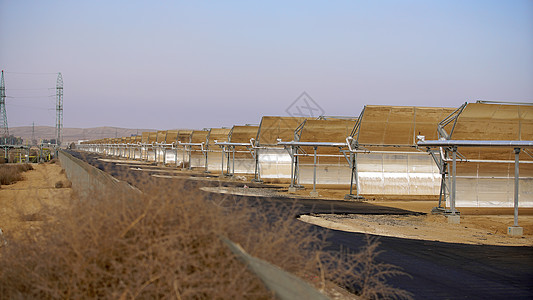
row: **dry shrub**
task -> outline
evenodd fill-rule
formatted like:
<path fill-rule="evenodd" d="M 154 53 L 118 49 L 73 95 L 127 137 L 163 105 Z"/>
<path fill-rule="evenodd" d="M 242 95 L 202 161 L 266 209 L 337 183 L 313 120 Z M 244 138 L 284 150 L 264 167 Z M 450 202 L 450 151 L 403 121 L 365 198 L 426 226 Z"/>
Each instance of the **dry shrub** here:
<path fill-rule="evenodd" d="M 30 170 L 34 170 L 33 166 L 31 164 L 25 163 L 23 164 L 19 164 L 15 165 L 21 172 L 25 172 Z"/>
<path fill-rule="evenodd" d="M 403 275 L 410 276 L 394 265 L 381 262 L 376 258 L 384 251 L 378 250 L 380 243 L 377 237 L 372 237 L 365 234 L 365 245 L 357 252 L 343 250 L 336 252 L 323 253 L 322 262 L 330 266 L 336 266 L 332 280 L 345 287 L 352 292 L 356 293 L 364 299 L 408 299 L 412 298 L 412 294 L 404 290 L 396 288 L 387 283 L 387 279 L 391 277 Z"/>
<path fill-rule="evenodd" d="M 30 164 L 15 164 L 7 165 L 9 164 L 4 164 L 0 166 L 0 184 L 4 185 L 8 185 L 18 181 L 23 180 L 22 173 L 29 170 L 33 170 L 33 166 Z"/>
<path fill-rule="evenodd" d="M 375 244 L 371 243 L 360 256 L 345 253 L 339 257 L 320 251 L 325 239 L 305 224 L 296 220 L 291 207 L 263 209 L 253 209 L 250 204 L 227 197 L 224 205 L 214 205 L 207 196 L 198 195 L 198 190 L 169 184 L 155 187 L 141 196 L 124 196 L 110 193 L 103 198 L 94 193 L 89 199 L 73 202 L 63 210 L 54 210 L 57 215 L 45 223 L 37 233 L 27 234 L 25 238 L 13 241 L 0 251 L 0 295 L 6 298 L 122 298 L 232 299 L 236 298 L 259 299 L 273 298 L 273 294 L 265 289 L 262 283 L 239 262 L 219 238 L 223 236 L 241 245 L 249 254 L 266 260 L 304 278 L 322 278 L 313 284 L 323 286 L 324 280 L 345 281 L 359 283 L 359 279 L 353 282 L 346 269 L 352 258 L 357 266 L 374 263 Z M 356 277 L 369 282 L 368 289 L 388 287 L 374 283 L 383 279 L 378 271 L 376 279 L 369 280 L 365 276 L 375 274 L 362 267 L 363 272 Z M 402 296 L 403 294 L 384 290 L 384 296 Z M 364 296 L 378 295 L 363 291 Z M 383 270 L 379 264 L 371 268 Z"/>
<path fill-rule="evenodd" d="M 14 183 L 14 182 L 22 180 L 22 176 L 20 171 L 10 165 L 2 165 L 0 168 L 0 184 L 3 185 L 8 185 Z"/>

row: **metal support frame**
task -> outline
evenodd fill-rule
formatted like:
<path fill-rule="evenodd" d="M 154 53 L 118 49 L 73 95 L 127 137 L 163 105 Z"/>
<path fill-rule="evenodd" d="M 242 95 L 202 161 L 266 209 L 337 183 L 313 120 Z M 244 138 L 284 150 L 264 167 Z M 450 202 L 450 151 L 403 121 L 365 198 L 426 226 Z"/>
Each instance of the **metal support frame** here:
<path fill-rule="evenodd" d="M 185 161 L 186 153 L 189 159 L 189 165 L 188 170 L 192 170 L 191 158 L 192 156 L 192 147 L 195 146 L 200 146 L 201 148 L 201 152 L 205 154 L 206 160 L 205 169 L 206 167 L 206 173 L 208 172 L 207 169 L 207 150 L 204 151 L 204 143 L 198 143 L 184 142 L 178 141 L 178 144 L 176 147 L 176 168 L 178 165 L 177 160 L 177 156 L 178 156 L 177 152 L 178 145 L 182 146 L 183 148 L 183 153 L 182 158 L 183 162 L 182 166 L 182 170 L 185 170 Z"/>
<path fill-rule="evenodd" d="M 519 154 L 522 148 L 533 148 L 533 141 L 520 141 L 498 140 L 489 140 L 485 141 L 475 140 L 443 140 L 425 141 L 423 138 L 418 141 L 417 145 L 427 147 L 428 151 L 435 147 L 447 147 L 451 149 L 452 153 L 452 167 L 451 184 L 450 207 L 449 213 L 453 214 L 457 213 L 455 205 L 456 199 L 456 171 L 457 149 L 459 147 L 482 147 L 513 148 L 515 155 L 514 197 L 514 227 L 518 227 L 518 215 L 519 193 Z M 507 161 L 502 161 L 502 163 L 510 163 Z"/>
<path fill-rule="evenodd" d="M 255 158 L 254 151 L 252 151 L 254 147 L 253 148 L 253 143 L 239 143 L 225 142 L 221 142 L 215 141 L 215 144 L 221 147 L 223 152 L 223 157 L 225 152 L 227 156 L 227 167 L 226 165 L 227 173 L 224 175 L 231 176 L 235 176 L 235 153 L 238 152 L 242 153 L 246 153 L 250 152 L 253 158 Z M 246 147 L 248 151 L 237 151 L 235 147 Z M 231 166 L 230 168 L 230 155 L 231 157 Z M 224 169 L 224 165 L 222 162 L 222 169 Z M 257 173 L 255 177 L 257 179 Z M 257 164 L 256 167 L 257 170 Z"/>
<path fill-rule="evenodd" d="M 345 152 L 343 152 L 349 164 L 351 169 L 350 188 L 350 193 L 346 194 L 344 198 L 348 200 L 349 199 L 362 200 L 365 198 L 360 195 L 360 191 L 359 176 L 357 165 L 358 164 L 357 155 L 358 152 L 369 153 L 369 150 L 359 150 L 359 146 L 357 140 L 353 138 L 353 136 L 346 137 L 346 143 L 348 147 L 348 151 L 350 154 L 350 158 L 347 157 Z M 363 112 L 355 125 L 356 129 L 352 133 L 352 135 L 357 132 L 357 136 L 358 134 L 359 124 L 360 126 L 359 120 L 363 117 Z M 354 182 L 356 187 L 356 195 L 353 194 L 353 188 Z"/>
<path fill-rule="evenodd" d="M 316 176 L 317 154 L 317 147 L 334 147 L 338 148 L 341 153 L 343 148 L 349 146 L 345 143 L 323 142 L 302 142 L 296 141 L 284 142 L 280 139 L 278 139 L 277 145 L 283 146 L 288 153 L 291 157 L 291 184 L 290 186 L 291 190 L 300 187 L 296 183 L 297 174 L 298 170 L 298 155 L 298 149 L 304 146 L 313 147 L 314 151 L 313 156 L 314 156 L 313 171 L 313 191 L 311 192 L 311 196 L 318 196 L 316 189 Z M 307 153 L 302 155 L 307 156 Z"/>
<path fill-rule="evenodd" d="M 437 126 L 437 129 L 439 140 L 443 139 L 445 140 L 449 140 L 452 135 L 460 115 L 467 105 L 466 101 L 458 108 L 441 121 Z M 448 134 L 444 128 L 445 127 L 450 123 L 453 122 L 452 128 L 451 129 L 449 133 Z"/>
<path fill-rule="evenodd" d="M 288 152 L 291 158 L 291 181 L 289 187 L 289 192 L 293 192 L 297 190 L 298 189 L 303 189 L 303 186 L 302 186 L 298 184 L 297 183 L 299 172 L 298 156 L 297 154 L 300 147 L 299 147 L 295 145 L 290 145 L 292 146 L 284 146 L 284 147 Z"/>

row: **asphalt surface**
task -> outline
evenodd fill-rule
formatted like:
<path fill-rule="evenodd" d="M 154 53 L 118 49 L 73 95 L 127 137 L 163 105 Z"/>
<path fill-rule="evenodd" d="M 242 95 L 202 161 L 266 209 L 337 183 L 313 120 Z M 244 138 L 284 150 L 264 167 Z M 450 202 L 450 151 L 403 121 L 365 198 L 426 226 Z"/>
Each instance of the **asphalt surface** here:
<path fill-rule="evenodd" d="M 396 238 L 383 236 L 379 238 L 381 244 L 379 249 L 384 251 L 378 258 L 383 262 L 401 267 L 409 276 L 396 276 L 388 279 L 388 283 L 413 293 L 416 299 L 533 299 L 533 247 L 488 246 L 447 243 Z M 353 202 L 312 199 L 297 200 L 285 198 L 266 198 L 254 196 L 233 196 L 233 201 L 246 200 L 248 204 L 260 207 L 278 206 L 282 205 L 291 207 L 296 215 L 314 213 L 361 214 L 417 214 L 404 210 L 374 205 L 362 202 Z M 135 172 L 124 166 L 118 166 L 114 163 L 99 161 L 97 155 L 73 152 L 72 154 L 120 179 L 125 180 L 134 185 L 149 178 L 162 184 L 171 179 L 155 178 L 148 172 Z M 340 248 L 356 250 L 365 244 L 365 234 L 323 229 L 310 224 L 313 229 L 328 231 L 329 250 L 338 252 Z M 186 187 L 197 189 L 202 186 L 243 186 L 244 183 L 225 181 L 210 181 L 188 180 L 185 176 L 175 180 L 183 180 Z M 228 196 L 214 193 L 208 196 L 215 201 Z"/>

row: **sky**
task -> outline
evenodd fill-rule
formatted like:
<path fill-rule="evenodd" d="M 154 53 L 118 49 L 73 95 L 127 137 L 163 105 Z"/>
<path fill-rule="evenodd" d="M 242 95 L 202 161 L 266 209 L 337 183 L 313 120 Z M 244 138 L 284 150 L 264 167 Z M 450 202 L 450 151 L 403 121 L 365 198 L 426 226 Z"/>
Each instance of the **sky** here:
<path fill-rule="evenodd" d="M 0 0 L 0 66 L 5 72 L 7 118 L 10 126 L 56 125 L 55 100 L 57 73 L 61 72 L 64 83 L 64 127 L 90 127 L 107 126 L 160 129 L 189 128 L 194 129 L 259 123 L 263 115 L 294 115 L 299 104 L 308 103 L 323 115 L 357 117 L 365 105 L 390 105 L 459 107 L 462 103 L 483 100 L 533 102 L 533 0 L 433 1 L 230 1 L 55 1 Z"/>

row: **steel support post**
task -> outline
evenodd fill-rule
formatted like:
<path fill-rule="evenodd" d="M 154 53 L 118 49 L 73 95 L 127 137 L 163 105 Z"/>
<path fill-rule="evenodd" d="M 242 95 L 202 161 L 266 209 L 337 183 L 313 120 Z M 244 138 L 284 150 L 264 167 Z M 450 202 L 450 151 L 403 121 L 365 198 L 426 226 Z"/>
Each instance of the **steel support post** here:
<path fill-rule="evenodd" d="M 446 175 L 444 171 L 442 171 L 441 176 L 441 182 L 439 194 L 439 199 L 438 206 L 433 208 L 431 213 L 436 213 L 434 214 L 441 213 L 445 209 L 442 204 L 446 197 L 446 182 L 445 177 Z"/>
<path fill-rule="evenodd" d="M 226 158 L 227 163 L 226 170 L 226 175 L 229 176 L 230 176 L 230 157 L 231 151 L 226 151 L 227 159 Z"/>
<path fill-rule="evenodd" d="M 357 165 L 357 153 L 353 152 L 350 152 L 350 160 L 349 162 L 351 170 L 350 187 L 350 193 L 346 195 L 345 196 L 344 198 L 348 200 L 349 199 L 355 199 L 359 200 L 364 199 L 364 197 L 360 195 L 360 189 L 358 172 Z M 355 183 L 356 191 L 356 195 L 353 194 L 353 187 Z"/>
<path fill-rule="evenodd" d="M 209 173 L 208 164 L 208 149 L 206 144 L 206 148 L 204 153 L 205 157 L 205 171 L 203 172 L 208 173 Z"/>
<path fill-rule="evenodd" d="M 508 234 L 514 236 L 522 236 L 523 234 L 523 227 L 518 226 L 518 215 L 519 193 L 519 154 L 521 149 L 517 147 L 518 148 L 514 148 L 515 158 L 515 166 L 514 189 L 514 222 L 513 226 L 509 227 L 508 228 Z"/>
<path fill-rule="evenodd" d="M 189 163 L 188 168 L 190 170 L 192 170 L 192 147 L 190 144 L 187 148 L 188 155 L 188 159 Z"/>
<path fill-rule="evenodd" d="M 457 147 L 453 145 L 452 150 L 452 187 L 450 201 L 450 209 L 448 217 L 447 215 L 448 221 L 448 223 L 453 224 L 459 224 L 460 222 L 460 216 L 455 206 L 456 204 L 456 169 L 457 151 Z"/>
<path fill-rule="evenodd" d="M 182 170 L 185 170 L 185 157 L 186 147 L 184 144 L 183 148 L 182 159 Z"/>
<path fill-rule="evenodd" d="M 236 175 L 235 174 L 235 146 L 232 146 L 232 176 Z"/>
<path fill-rule="evenodd" d="M 517 227 L 518 225 L 518 211 L 519 191 L 519 158 L 520 148 L 516 148 L 514 149 L 515 155 L 515 169 L 514 190 L 514 226 Z"/>
<path fill-rule="evenodd" d="M 258 172 L 259 174 L 259 169 L 258 150 L 256 149 L 254 149 L 255 154 L 254 157 L 255 162 L 254 175 L 254 181 L 256 182 L 260 181 L 259 180 Z"/>
<path fill-rule="evenodd" d="M 318 192 L 316 190 L 316 173 L 317 155 L 317 148 L 318 147 L 314 146 L 314 163 L 313 168 L 314 166 L 313 173 L 313 190 L 310 194 L 311 196 L 316 197 L 318 196 Z"/>
<path fill-rule="evenodd" d="M 175 161 L 176 169 L 179 165 L 178 152 L 178 145 L 176 145 L 175 152 Z"/>
<path fill-rule="evenodd" d="M 358 163 L 357 154 L 358 153 L 354 153 L 354 162 L 353 160 L 354 165 L 355 175 L 356 193 L 356 198 L 359 199 L 363 199 L 362 195 L 361 197 L 360 194 L 360 186 L 358 170 L 357 161 Z"/>
<path fill-rule="evenodd" d="M 294 146 L 291 146 L 291 150 L 290 150 L 289 154 L 291 157 L 291 184 L 289 187 L 289 193 L 297 192 L 296 191 L 296 187 L 294 183 L 295 183 L 296 179 L 296 166 L 294 165 L 296 162 L 296 161 L 294 156 L 296 152 Z"/>
<path fill-rule="evenodd" d="M 221 147 L 222 151 L 221 160 L 221 176 L 224 176 L 224 158 L 225 154 L 224 147 Z"/>
<path fill-rule="evenodd" d="M 260 183 L 264 182 L 260 179 L 259 172 L 260 172 L 259 167 L 259 149 L 255 148 L 253 149 L 254 153 L 255 164 L 254 175 L 254 179 L 251 181 L 254 182 Z"/>
<path fill-rule="evenodd" d="M 295 169 L 294 162 L 295 164 L 294 153 L 294 146 L 291 146 L 290 150 L 291 162 L 291 180 L 289 190 L 290 191 L 296 187 L 294 187 L 295 175 Z"/>
<path fill-rule="evenodd" d="M 354 175 L 354 166 L 355 164 L 354 153 L 350 152 L 350 165 L 351 171 L 350 186 L 350 190 L 349 195 L 353 195 L 353 191 Z"/>
<path fill-rule="evenodd" d="M 457 148 L 453 146 L 452 151 L 452 185 L 451 198 L 450 205 L 451 213 L 454 214 L 456 213 L 456 207 L 455 209 L 456 199 L 456 166 L 457 152 Z"/>

